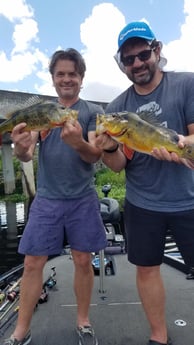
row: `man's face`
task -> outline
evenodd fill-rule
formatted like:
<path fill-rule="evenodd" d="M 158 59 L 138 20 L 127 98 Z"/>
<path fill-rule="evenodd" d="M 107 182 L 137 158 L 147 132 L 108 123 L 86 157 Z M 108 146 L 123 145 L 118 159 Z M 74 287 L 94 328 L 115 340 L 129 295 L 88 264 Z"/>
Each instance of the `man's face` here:
<path fill-rule="evenodd" d="M 158 67 L 159 57 L 160 52 L 158 48 L 152 49 L 150 47 L 146 42 L 142 42 L 132 46 L 128 44 L 123 48 L 122 53 L 122 61 L 125 67 L 125 72 L 129 79 L 135 84 L 140 85 L 144 85 L 149 84 L 152 80 Z"/>
<path fill-rule="evenodd" d="M 60 98 L 64 100 L 72 100 L 77 98 L 79 94 L 82 83 L 82 79 L 80 75 L 75 69 L 75 65 L 73 61 L 69 60 L 58 60 L 55 66 L 54 72 L 52 77 L 53 81 L 53 84 L 59 97 Z"/>

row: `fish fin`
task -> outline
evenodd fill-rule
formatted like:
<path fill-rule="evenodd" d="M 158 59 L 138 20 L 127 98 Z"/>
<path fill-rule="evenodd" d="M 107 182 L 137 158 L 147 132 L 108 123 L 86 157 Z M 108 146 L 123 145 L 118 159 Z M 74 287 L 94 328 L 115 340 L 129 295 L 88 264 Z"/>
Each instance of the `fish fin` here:
<path fill-rule="evenodd" d="M 132 159 L 134 154 L 134 150 L 128 147 L 124 144 L 123 145 L 123 152 L 127 158 L 127 159 L 131 160 Z"/>
<path fill-rule="evenodd" d="M 167 128 L 161 123 L 159 123 L 157 117 L 156 119 L 155 112 L 153 111 L 143 111 L 136 114 L 139 115 L 141 119 L 155 126 L 161 133 L 161 134 L 172 135 L 173 135 L 175 140 L 178 142 L 179 138 L 177 132 L 175 130 Z"/>
<path fill-rule="evenodd" d="M 137 115 L 143 120 L 155 126 L 161 126 L 161 124 L 159 123 L 154 111 L 148 111 L 150 110 L 146 111 L 137 112 Z"/>
<path fill-rule="evenodd" d="M 49 128 L 48 130 L 44 130 L 40 131 L 40 135 L 41 141 L 43 141 L 47 138 L 51 131 Z"/>
<path fill-rule="evenodd" d="M 45 101 L 43 98 L 38 95 L 34 95 L 29 97 L 18 98 L 14 99 L 10 98 L 3 99 L 1 103 L 0 104 L 0 110 L 1 118 L 5 119 L 9 119 L 12 117 L 12 113 L 18 110 L 20 110 L 28 107 L 33 105 L 41 103 Z"/>

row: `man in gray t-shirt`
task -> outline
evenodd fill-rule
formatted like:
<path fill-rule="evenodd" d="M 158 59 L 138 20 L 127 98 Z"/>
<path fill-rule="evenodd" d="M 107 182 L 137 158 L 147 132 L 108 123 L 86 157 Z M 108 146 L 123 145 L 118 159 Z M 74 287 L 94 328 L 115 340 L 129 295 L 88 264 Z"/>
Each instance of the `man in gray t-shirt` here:
<path fill-rule="evenodd" d="M 32 159 L 37 142 L 39 142 L 39 159 L 37 181 L 37 192 L 30 209 L 29 218 L 19 245 L 19 252 L 25 254 L 24 269 L 22 280 L 18 321 L 12 336 L 4 341 L 3 345 L 12 345 L 16 344 L 25 345 L 29 344 L 31 340 L 30 323 L 36 303 L 41 293 L 42 285 L 42 271 L 49 255 L 61 254 L 65 233 L 70 247 L 75 268 L 74 285 L 77 304 L 77 332 L 80 345 L 88 344 L 97 345 L 98 341 L 89 320 L 89 309 L 93 285 L 93 270 L 91 262 L 91 252 L 97 252 L 107 246 L 106 236 L 100 213 L 99 202 L 94 186 L 94 173 L 93 164 L 100 158 L 102 150 L 94 146 L 96 122 L 96 114 L 104 111 L 101 107 L 79 98 L 80 91 L 86 68 L 83 58 L 75 49 L 70 48 L 65 51 L 61 50 L 54 52 L 49 67 L 53 84 L 58 95 L 58 102 L 64 106 L 78 111 L 78 121 L 67 121 L 62 128 L 54 128 L 43 140 L 41 133 L 33 132 L 23 132 L 25 122 L 18 125 L 12 130 L 12 139 L 15 145 L 15 155 L 22 161 L 28 161 Z"/>
<path fill-rule="evenodd" d="M 103 158 L 104 163 L 117 172 L 125 168 L 126 176 L 126 194 L 124 215 L 127 235 L 128 260 L 137 266 L 137 282 L 139 294 L 147 317 L 150 324 L 151 334 L 147 345 L 167 345 L 171 343 L 167 333 L 165 317 L 165 294 L 160 271 L 160 266 L 163 260 L 166 233 L 170 229 L 186 264 L 190 267 L 194 266 L 194 172 L 194 162 L 184 159 L 180 159 L 175 153 L 171 153 L 164 149 L 154 148 L 151 155 L 141 153 L 126 149 L 125 145 L 119 148 L 110 136 L 103 134 L 96 139 L 96 145 L 104 149 Z M 107 106 L 106 113 L 127 111 L 139 113 L 143 111 L 153 112 L 157 122 L 164 126 L 174 130 L 179 134 L 179 146 L 183 147 L 185 143 L 193 142 L 194 126 L 194 73 L 183 73 L 163 72 L 162 68 L 166 62 L 161 52 L 162 43 L 156 40 L 155 35 L 147 24 L 143 22 L 131 22 L 120 32 L 118 40 L 118 51 L 115 58 L 120 68 L 133 84 Z"/>

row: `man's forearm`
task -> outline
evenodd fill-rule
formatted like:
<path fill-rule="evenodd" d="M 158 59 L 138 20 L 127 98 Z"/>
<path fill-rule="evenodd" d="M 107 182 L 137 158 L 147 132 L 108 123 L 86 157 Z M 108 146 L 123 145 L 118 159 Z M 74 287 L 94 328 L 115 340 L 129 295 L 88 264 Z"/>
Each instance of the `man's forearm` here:
<path fill-rule="evenodd" d="M 104 164 L 115 172 L 120 172 L 125 167 L 126 163 L 126 158 L 121 150 L 118 148 L 116 151 L 108 152 L 108 150 L 104 150 L 102 157 L 102 160 Z"/>
<path fill-rule="evenodd" d="M 101 156 L 102 150 L 99 149 L 92 145 L 92 144 L 85 141 L 83 141 L 81 145 L 76 150 L 79 154 L 82 160 L 83 160 L 88 163 L 95 163 L 99 160 Z"/>

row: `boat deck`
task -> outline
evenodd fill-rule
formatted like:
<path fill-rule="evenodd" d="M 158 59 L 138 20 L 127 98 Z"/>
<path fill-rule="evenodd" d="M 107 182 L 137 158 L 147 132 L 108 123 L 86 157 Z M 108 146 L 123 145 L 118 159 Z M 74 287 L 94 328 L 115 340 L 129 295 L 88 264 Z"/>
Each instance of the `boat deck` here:
<path fill-rule="evenodd" d="M 99 345 L 146 345 L 149 338 L 149 327 L 142 309 L 142 306 L 137 293 L 135 279 L 135 267 L 127 262 L 126 254 L 118 254 L 113 257 L 116 269 L 115 275 L 105 276 L 103 281 L 96 274 L 91 304 L 90 317 L 99 341 Z M 52 289 L 48 290 L 49 295 L 47 303 L 39 304 L 33 315 L 31 328 L 33 337 L 32 341 L 32 345 L 59 345 L 63 344 L 72 345 L 78 344 L 77 336 L 75 331 L 76 313 L 76 304 L 73 289 L 73 263 L 69 255 L 62 255 L 47 262 L 44 273 L 45 279 L 50 274 L 52 266 L 56 266 L 56 275 L 57 283 Z M 163 263 L 161 269 L 166 289 L 167 301 L 166 315 L 168 324 L 169 334 L 175 345 L 193 345 L 194 319 L 194 280 L 186 280 L 184 273 Z M 0 338 L 0 344 L 2 339 L 8 337 L 14 328 L 15 321 L 14 321 Z"/>

